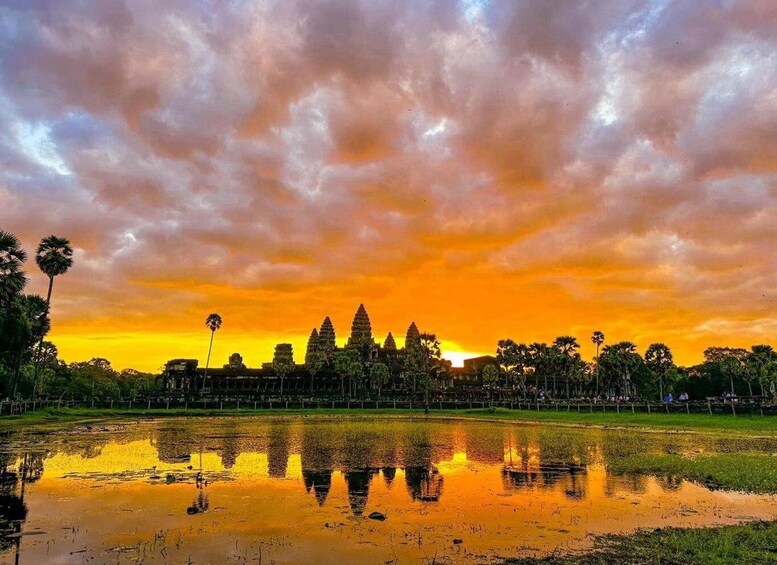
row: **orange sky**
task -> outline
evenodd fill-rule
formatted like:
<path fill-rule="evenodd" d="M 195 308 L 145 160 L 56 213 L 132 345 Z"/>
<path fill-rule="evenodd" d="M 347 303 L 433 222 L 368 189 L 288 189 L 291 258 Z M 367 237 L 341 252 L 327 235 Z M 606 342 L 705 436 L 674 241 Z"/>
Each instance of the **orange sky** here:
<path fill-rule="evenodd" d="M 52 338 L 68 362 L 103 355 L 117 366 L 155 370 L 171 357 L 206 357 L 208 335 L 203 319 L 214 310 L 225 319 L 213 345 L 216 366 L 238 350 L 252 366 L 269 359 L 275 342 L 291 341 L 300 362 L 307 334 L 329 314 L 344 341 L 358 303 L 364 302 L 381 341 L 389 329 L 402 338 L 410 321 L 440 336 L 448 356 L 493 352 L 497 338 L 550 341 L 559 334 L 575 334 L 591 357 L 590 332 L 602 329 L 608 341 L 633 340 L 643 350 L 653 341 L 666 341 L 681 364 L 697 362 L 706 346 L 775 343 L 777 248 L 777 64 L 777 8 L 772 1 L 675 3 L 643 2 L 533 3 L 463 0 L 459 3 L 337 2 L 199 4 L 119 2 L 25 4 L 0 11 L 0 227 L 17 234 L 31 255 L 39 238 L 53 233 L 70 238 L 76 249 L 74 268 L 55 283 Z M 31 291 L 44 292 L 45 282 L 30 263 Z"/>

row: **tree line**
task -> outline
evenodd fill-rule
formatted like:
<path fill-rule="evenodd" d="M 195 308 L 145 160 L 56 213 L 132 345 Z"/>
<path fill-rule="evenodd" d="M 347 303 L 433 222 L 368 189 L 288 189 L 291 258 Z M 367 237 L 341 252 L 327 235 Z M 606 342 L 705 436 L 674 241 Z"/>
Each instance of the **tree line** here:
<path fill-rule="evenodd" d="M 634 343 L 625 341 L 604 345 L 605 337 L 601 331 L 595 331 L 590 338 L 597 350 L 592 362 L 583 361 L 580 354 L 580 344 L 574 336 L 560 336 L 551 343 L 517 343 L 510 339 L 499 340 L 496 351 L 496 364 L 483 370 L 484 385 L 489 388 L 511 389 L 524 396 L 540 394 L 559 397 L 587 397 L 665 399 L 668 394 L 685 392 L 695 399 L 727 394 L 755 396 L 774 396 L 777 382 L 777 355 L 770 345 L 753 345 L 750 349 L 723 347 L 712 347 L 704 350 L 704 362 L 690 367 L 676 366 L 670 347 L 663 343 L 652 343 L 641 355 Z"/>
<path fill-rule="evenodd" d="M 68 239 L 53 235 L 43 238 L 37 247 L 35 254 L 35 263 L 48 280 L 47 297 L 25 293 L 28 277 L 24 270 L 27 254 L 16 235 L 0 229 L 0 398 L 35 398 L 36 396 L 78 398 L 94 395 L 108 397 L 129 397 L 149 394 L 154 388 L 154 376 L 134 370 L 115 371 L 107 360 L 101 358 L 67 364 L 59 359 L 57 347 L 45 338 L 50 329 L 50 309 L 55 278 L 67 273 L 73 263 L 73 250 Z"/>
<path fill-rule="evenodd" d="M 774 396 L 777 383 L 777 355 L 770 345 L 760 344 L 750 348 L 712 347 L 704 351 L 704 362 L 690 367 L 676 366 L 670 349 L 665 343 L 653 343 L 641 355 L 634 343 L 623 341 L 606 345 L 604 333 L 597 331 L 590 337 L 597 351 L 592 363 L 581 359 L 580 344 L 574 336 L 559 336 L 551 343 L 519 343 L 509 338 L 498 341 L 494 363 L 485 365 L 478 376 L 483 394 L 493 395 L 574 397 L 589 396 L 663 399 L 666 393 L 687 392 L 693 399 L 724 394 Z M 0 229 L 0 397 L 86 397 L 90 395 L 115 398 L 150 394 L 154 389 L 154 375 L 133 370 L 115 371 L 103 357 L 67 364 L 58 358 L 57 347 L 45 338 L 50 329 L 50 308 L 55 278 L 67 273 L 73 263 L 73 250 L 68 239 L 52 235 L 42 239 L 35 252 L 35 263 L 48 280 L 47 297 L 24 293 L 28 280 L 23 268 L 28 256 L 16 236 Z M 413 323 L 407 331 L 405 350 L 400 353 L 389 333 L 380 361 L 371 359 L 372 340 L 360 341 L 360 336 L 370 336 L 368 326 L 343 348 L 337 348 L 332 323 L 328 316 L 318 332 L 314 328 L 303 363 L 311 378 L 311 389 L 322 370 L 337 374 L 343 398 L 380 398 L 385 387 L 400 378 L 405 394 L 414 398 L 420 395 L 428 402 L 431 394 L 442 389 L 449 376 L 451 364 L 441 358 L 440 342 L 434 333 L 420 333 Z M 271 365 L 283 388 L 286 377 L 296 368 L 291 344 L 277 344 Z M 223 325 L 220 315 L 213 313 L 207 317 L 205 326 L 210 330 L 208 354 L 201 386 L 206 389 L 214 334 Z"/>

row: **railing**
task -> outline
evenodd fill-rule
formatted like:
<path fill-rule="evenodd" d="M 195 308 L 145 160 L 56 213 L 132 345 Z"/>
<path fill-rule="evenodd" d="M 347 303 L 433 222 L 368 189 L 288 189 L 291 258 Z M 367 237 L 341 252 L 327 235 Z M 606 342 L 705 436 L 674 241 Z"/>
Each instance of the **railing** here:
<path fill-rule="evenodd" d="M 127 410 L 205 410 L 210 411 L 239 410 L 372 409 L 388 410 L 397 409 L 425 410 L 424 401 L 402 400 L 336 400 L 309 398 L 284 399 L 280 398 L 257 400 L 235 398 L 191 400 L 156 398 L 139 398 L 118 400 L 92 398 L 79 400 L 0 401 L 0 417 L 18 415 L 45 408 L 81 408 Z M 484 400 L 434 400 L 429 403 L 428 410 L 456 410 L 496 408 L 542 412 L 610 413 L 637 414 L 726 414 L 777 415 L 777 403 L 756 399 L 731 403 L 715 400 L 665 403 L 655 402 L 593 402 L 581 400 L 516 400 L 490 401 Z"/>

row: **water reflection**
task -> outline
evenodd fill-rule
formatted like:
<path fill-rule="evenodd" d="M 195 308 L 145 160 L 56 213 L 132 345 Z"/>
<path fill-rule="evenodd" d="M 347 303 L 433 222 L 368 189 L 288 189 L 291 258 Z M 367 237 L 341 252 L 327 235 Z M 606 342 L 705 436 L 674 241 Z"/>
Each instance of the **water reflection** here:
<path fill-rule="evenodd" d="M 149 549 L 146 536 L 169 530 L 180 538 L 167 552 L 187 550 L 206 562 L 219 561 L 217 550 L 226 551 L 222 538 L 231 536 L 232 544 L 272 552 L 277 561 L 295 562 L 293 548 L 315 553 L 321 547 L 338 547 L 334 553 L 320 555 L 321 562 L 390 560 L 402 556 L 418 561 L 439 550 L 458 561 L 499 552 L 514 555 L 532 548 L 538 552 L 553 550 L 554 544 L 585 545 L 589 531 L 603 533 L 667 522 L 688 525 L 770 516 L 774 498 L 739 494 L 722 496 L 675 476 L 613 475 L 606 470 L 615 458 L 644 453 L 687 453 L 730 450 L 730 440 L 710 436 L 642 434 L 628 431 L 577 430 L 480 423 L 441 422 L 257 419 L 177 421 L 173 420 L 109 429 L 79 429 L 45 437 L 8 436 L 0 453 L 0 562 L 29 554 L 28 562 L 65 550 L 52 534 L 66 527 L 75 529 L 70 545 L 81 542 L 96 562 L 122 560 L 124 554 L 105 556 L 116 547 Z M 366 531 L 355 526 L 375 510 L 387 518 L 378 531 Z M 748 450 L 769 453 L 777 447 L 769 438 L 747 441 Z M 462 547 L 451 547 L 453 538 L 466 540 Z M 31 522 L 38 536 L 25 535 Z M 329 530 L 341 532 L 334 541 Z M 419 533 L 411 544 L 409 532 Z M 203 513 L 209 522 L 197 521 Z"/>
<path fill-rule="evenodd" d="M 0 551 L 13 548 L 15 564 L 19 562 L 19 555 L 22 536 L 23 526 L 27 518 L 28 510 L 25 500 L 25 494 L 28 484 L 36 482 L 42 475 L 44 454 L 26 452 L 18 460 L 13 460 L 9 454 L 0 453 Z"/>
<path fill-rule="evenodd" d="M 503 483 L 506 490 L 529 490 L 536 487 L 548 489 L 557 489 L 561 484 L 561 489 L 567 498 L 579 500 L 585 498 L 585 476 L 587 471 L 585 466 L 575 463 L 554 463 L 544 464 L 525 460 L 521 463 L 504 466 L 502 470 Z"/>

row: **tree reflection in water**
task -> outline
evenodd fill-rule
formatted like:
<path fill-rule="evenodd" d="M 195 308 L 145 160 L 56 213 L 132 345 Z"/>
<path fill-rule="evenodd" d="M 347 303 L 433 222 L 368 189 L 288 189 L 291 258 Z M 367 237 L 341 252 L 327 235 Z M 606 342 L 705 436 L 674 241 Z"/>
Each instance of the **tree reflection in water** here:
<path fill-rule="evenodd" d="M 187 514 L 192 515 L 198 514 L 206 511 L 209 507 L 209 501 L 204 489 L 208 484 L 207 480 L 204 479 L 202 471 L 202 453 L 200 450 L 199 457 L 199 462 L 200 468 L 195 478 L 195 486 L 198 491 L 198 493 L 191 506 L 187 507 Z"/>
<path fill-rule="evenodd" d="M 505 465 L 502 469 L 502 481 L 505 489 L 518 491 L 530 489 L 536 487 L 546 489 L 551 489 L 563 483 L 563 491 L 567 498 L 580 500 L 585 497 L 584 481 L 580 478 L 586 474 L 585 466 L 574 463 L 531 463 L 525 459 L 517 464 Z"/>
<path fill-rule="evenodd" d="M 268 465 L 268 472 L 270 477 L 284 478 L 286 476 L 289 454 L 289 429 L 287 425 L 274 425 L 270 427 L 269 434 L 267 451 Z"/>
<path fill-rule="evenodd" d="M 28 510 L 24 500 L 27 483 L 34 483 L 42 476 L 44 453 L 31 453 L 25 452 L 20 458 L 18 472 L 13 470 L 13 454 L 0 454 L 0 551 L 15 547 L 15 563 L 19 564 L 19 554 L 21 539 L 22 527 L 27 518 Z"/>

